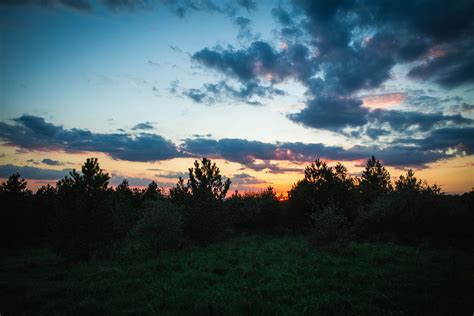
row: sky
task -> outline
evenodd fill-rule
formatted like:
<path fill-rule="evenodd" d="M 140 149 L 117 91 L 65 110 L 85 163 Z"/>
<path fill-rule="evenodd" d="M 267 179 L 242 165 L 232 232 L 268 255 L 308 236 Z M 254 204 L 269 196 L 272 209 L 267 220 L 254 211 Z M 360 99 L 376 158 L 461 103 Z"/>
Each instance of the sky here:
<path fill-rule="evenodd" d="M 45 184 L 53 184 L 74 168 L 79 169 L 87 157 L 98 157 L 102 168 L 112 175 L 111 184 L 116 185 L 126 177 L 132 186 L 145 186 L 153 180 L 163 187 L 173 186 L 179 176 L 185 177 L 194 160 L 204 156 L 215 160 L 224 175 L 232 180 L 231 190 L 248 191 L 260 190 L 270 185 L 283 195 L 303 174 L 304 167 L 319 157 L 333 165 L 341 161 L 355 177 L 360 174 L 367 159 L 373 155 L 382 161 L 394 179 L 411 167 L 417 177 L 439 185 L 447 193 L 463 193 L 474 187 L 474 1 L 390 1 L 368 0 L 318 1 L 190 0 L 101 0 L 2 0 L 0 4 L 1 55 L 0 100 L 0 180 L 19 171 L 33 189 Z"/>

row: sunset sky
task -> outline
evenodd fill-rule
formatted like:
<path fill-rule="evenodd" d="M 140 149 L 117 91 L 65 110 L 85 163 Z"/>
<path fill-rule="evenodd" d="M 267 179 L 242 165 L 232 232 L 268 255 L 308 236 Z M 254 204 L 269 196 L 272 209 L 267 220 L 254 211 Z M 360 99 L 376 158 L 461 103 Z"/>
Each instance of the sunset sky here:
<path fill-rule="evenodd" d="M 0 180 L 18 170 L 34 189 L 46 183 L 52 183 L 83 163 L 87 157 L 98 157 L 102 168 L 112 175 L 111 184 L 116 185 L 125 177 L 133 186 L 144 186 L 154 179 L 163 187 L 173 186 L 199 156 L 215 159 L 224 175 L 232 179 L 231 190 L 258 190 L 271 185 L 284 194 L 303 174 L 304 167 L 319 156 L 333 165 L 340 160 L 353 175 L 359 175 L 366 160 L 372 155 L 384 162 L 394 179 L 411 167 L 418 177 L 440 185 L 445 192 L 462 193 L 474 187 L 474 1 L 389 1 L 369 0 L 323 1 L 113 0 L 96 1 L 78 0 L 1 0 L 0 155 Z"/>

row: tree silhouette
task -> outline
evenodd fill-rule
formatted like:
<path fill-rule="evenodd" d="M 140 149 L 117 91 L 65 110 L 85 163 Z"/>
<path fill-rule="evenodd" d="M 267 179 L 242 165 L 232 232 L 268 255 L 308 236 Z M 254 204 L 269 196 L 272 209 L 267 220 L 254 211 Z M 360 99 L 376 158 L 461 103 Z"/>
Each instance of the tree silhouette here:
<path fill-rule="evenodd" d="M 359 187 L 365 202 L 370 202 L 379 195 L 387 193 L 391 191 L 392 187 L 389 172 L 382 166 L 381 162 L 373 156 L 367 161 L 365 169 L 362 173 L 359 185 Z"/>
<path fill-rule="evenodd" d="M 27 182 L 23 179 L 19 173 L 14 173 L 8 178 L 6 182 L 3 182 L 0 188 L 0 244 L 9 247 L 28 243 L 37 237 L 36 230 L 38 222 L 32 218 L 32 192 L 27 189 Z"/>
<path fill-rule="evenodd" d="M 148 186 L 144 193 L 143 198 L 146 200 L 155 200 L 163 197 L 161 190 L 158 186 L 158 184 L 154 181 L 152 181 Z"/>
<path fill-rule="evenodd" d="M 129 183 L 127 179 L 123 179 L 121 183 L 116 187 L 116 191 L 119 192 L 123 192 L 130 193 L 131 195 L 132 191 L 130 188 Z"/>
<path fill-rule="evenodd" d="M 230 179 L 223 181 L 219 168 L 207 158 L 203 158 L 200 162 L 196 160 L 193 168 L 189 168 L 189 178 L 185 184 L 184 180 L 180 177 L 176 186 L 170 190 L 170 196 L 172 201 L 185 207 L 185 230 L 190 239 L 200 244 L 204 244 L 217 238 L 225 229 L 229 224 L 226 218 L 223 202 L 231 183 Z"/>
<path fill-rule="evenodd" d="M 7 181 L 2 183 L 1 189 L 5 194 L 14 195 L 24 195 L 29 193 L 30 192 L 27 188 L 27 182 L 23 177 L 22 179 L 20 173 L 14 173 L 9 177 Z"/>
<path fill-rule="evenodd" d="M 289 203 L 291 211 L 289 218 L 294 224 L 301 227 L 307 225 L 312 214 L 321 212 L 330 206 L 335 210 L 352 220 L 355 215 L 355 209 L 357 208 L 354 204 L 354 181 L 347 173 L 346 167 L 339 163 L 334 167 L 329 167 L 327 163 L 318 158 L 311 164 L 305 168 L 305 175 L 304 179 L 295 184 L 289 193 Z"/>
<path fill-rule="evenodd" d="M 70 175 L 59 181 L 57 185 L 58 189 L 59 206 L 56 212 L 53 228 L 56 247 L 59 252 L 74 259 L 88 260 L 93 252 L 99 244 L 105 241 L 113 235 L 113 218 L 111 208 L 107 197 L 113 192 L 108 187 L 109 175 L 100 168 L 97 158 L 88 158 L 81 168 L 82 173 L 79 173 L 75 170 L 71 171 Z"/>
<path fill-rule="evenodd" d="M 184 198 L 187 196 L 203 199 L 208 199 L 223 200 L 228 192 L 231 183 L 230 179 L 223 181 L 219 168 L 207 158 L 202 158 L 201 163 L 197 160 L 194 163 L 194 168 L 189 168 L 189 178 L 186 184 L 180 176 L 176 187 L 171 190 L 170 194 L 177 199 Z"/>
<path fill-rule="evenodd" d="M 78 173 L 74 168 L 69 175 L 62 179 L 58 181 L 58 188 L 63 189 L 75 187 L 76 188 L 81 189 L 90 194 L 92 194 L 106 190 L 108 186 L 108 182 L 110 179 L 109 173 L 104 173 L 100 167 L 97 158 L 87 158 L 85 163 L 81 167 L 82 174 Z"/>
<path fill-rule="evenodd" d="M 408 169 L 406 176 L 400 175 L 399 179 L 395 182 L 395 187 L 396 191 L 409 191 L 418 192 L 422 190 L 423 188 L 423 182 L 415 177 L 412 169 Z"/>

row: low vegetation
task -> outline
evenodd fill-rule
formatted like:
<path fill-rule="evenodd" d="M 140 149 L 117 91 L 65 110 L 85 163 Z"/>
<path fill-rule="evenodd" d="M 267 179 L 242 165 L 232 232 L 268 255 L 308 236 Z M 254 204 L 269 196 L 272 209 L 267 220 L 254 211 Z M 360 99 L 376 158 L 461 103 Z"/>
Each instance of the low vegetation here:
<path fill-rule="evenodd" d="M 72 265 L 47 248 L 10 251 L 3 256 L 0 266 L 1 291 L 0 306 L 4 315 L 93 314 L 149 314 L 168 315 L 172 314 L 201 315 L 217 314 L 228 315 L 361 315 L 471 315 L 474 299 L 474 269 L 472 252 L 453 249 L 435 249 L 385 244 L 350 243 L 345 245 L 335 244 L 323 247 L 314 247 L 305 237 L 280 237 L 256 236 L 235 238 L 213 244 L 205 248 L 191 248 L 174 251 L 164 251 L 158 256 L 141 252 L 141 256 L 131 253 L 113 259 L 99 260 L 86 264 Z"/>

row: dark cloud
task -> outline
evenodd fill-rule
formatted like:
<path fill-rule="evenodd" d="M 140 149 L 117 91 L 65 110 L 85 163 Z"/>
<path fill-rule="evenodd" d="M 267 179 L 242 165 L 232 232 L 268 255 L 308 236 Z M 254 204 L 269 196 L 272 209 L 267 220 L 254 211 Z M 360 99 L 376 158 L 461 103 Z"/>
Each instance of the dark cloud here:
<path fill-rule="evenodd" d="M 452 47 L 448 49 L 439 48 L 439 56 L 429 59 L 420 65 L 416 66 L 409 71 L 408 76 L 421 80 L 431 80 L 445 87 L 450 88 L 465 84 L 470 84 L 474 83 L 474 37 L 465 43 L 456 47 Z"/>
<path fill-rule="evenodd" d="M 249 187 L 260 184 L 264 184 L 269 183 L 266 181 L 250 175 L 246 173 L 241 173 L 239 174 L 235 174 L 231 177 L 232 183 L 233 188 L 238 187 L 236 188 L 243 187 Z"/>
<path fill-rule="evenodd" d="M 390 166 L 423 166 L 428 163 L 458 155 L 474 155 L 474 127 L 445 127 L 431 130 L 433 119 L 426 121 L 424 117 L 416 116 L 412 117 L 395 115 L 389 111 L 385 111 L 395 118 L 382 118 L 386 121 L 390 121 L 391 126 L 401 129 L 409 128 L 410 124 L 418 124 L 421 129 L 428 130 L 425 137 L 399 139 L 382 148 L 375 146 L 355 146 L 348 148 L 337 146 L 329 146 L 319 143 L 281 142 L 274 143 L 226 138 L 218 140 L 207 138 L 185 138 L 179 148 L 159 135 L 142 133 L 135 136 L 128 134 L 101 134 L 79 129 L 68 130 L 45 121 L 41 118 L 26 115 L 14 120 L 15 125 L 0 123 L 0 138 L 6 145 L 19 147 L 24 150 L 37 150 L 46 151 L 63 150 L 67 152 L 102 152 L 116 159 L 132 161 L 154 161 L 182 157 L 206 157 L 223 159 L 241 164 L 253 170 L 275 173 L 296 172 L 298 168 L 281 167 L 274 161 L 290 161 L 294 163 L 306 163 L 320 157 L 331 160 L 365 160 L 373 154 Z M 440 122 L 446 120 L 459 125 L 467 120 L 458 115 L 448 116 L 433 113 Z M 386 134 L 383 130 L 374 130 L 369 132 L 373 137 Z M 170 177 L 182 176 L 183 174 L 164 173 L 157 176 Z M 57 162 L 51 159 L 45 158 L 42 163 L 55 165 Z M 418 114 L 403 112 L 404 115 Z"/>
<path fill-rule="evenodd" d="M 47 165 L 56 166 L 64 165 L 64 163 L 59 161 L 47 158 L 46 158 L 42 160 L 42 163 Z"/>
<path fill-rule="evenodd" d="M 250 0 L 229 1 L 205 0 L 103 0 L 104 5 L 110 10 L 114 12 L 134 12 L 140 10 L 153 10 L 160 6 L 168 9 L 179 17 L 184 17 L 190 12 L 207 12 L 224 14 L 230 16 L 234 16 L 240 9 L 244 9 L 248 11 L 253 11 L 256 7 L 255 2 Z"/>
<path fill-rule="evenodd" d="M 251 11 L 256 9 L 257 7 L 256 1 L 252 0 L 237 0 L 237 2 L 240 6 L 244 8 L 248 11 Z"/>
<path fill-rule="evenodd" d="M 114 12 L 127 11 L 146 10 L 150 10 L 154 9 L 155 3 L 155 1 L 143 0 L 103 0 L 104 5 L 110 10 Z"/>
<path fill-rule="evenodd" d="M 276 88 L 271 85 L 267 86 L 264 86 L 254 81 L 250 81 L 241 86 L 238 89 L 226 83 L 227 82 L 223 80 L 216 83 L 209 83 L 205 84 L 199 89 L 189 89 L 184 91 L 182 94 L 198 103 L 202 103 L 210 105 L 217 103 L 228 102 L 229 100 L 246 103 L 250 105 L 261 105 L 262 103 L 254 98 L 256 97 L 261 98 L 272 98 L 276 96 L 286 95 L 284 91 Z"/>
<path fill-rule="evenodd" d="M 188 178 L 189 174 L 188 172 L 169 172 L 165 173 L 158 174 L 155 176 L 159 177 L 173 179 L 177 179 L 181 177 L 182 178 Z"/>
<path fill-rule="evenodd" d="M 154 127 L 153 123 L 149 122 L 142 122 L 144 123 L 139 123 L 132 127 L 132 130 L 147 130 L 154 129 Z"/>
<path fill-rule="evenodd" d="M 431 150 L 435 151 L 438 150 L 457 149 L 466 152 L 466 154 L 470 155 L 474 154 L 474 127 L 464 128 L 451 127 L 449 128 L 443 128 L 432 131 L 427 137 L 420 139 L 410 139 L 404 140 L 405 143 L 409 143 L 417 145 L 420 148 L 424 150 Z"/>
<path fill-rule="evenodd" d="M 300 37 L 304 33 L 300 26 L 295 20 L 293 16 L 288 11 L 281 7 L 276 7 L 278 8 L 273 8 L 271 12 L 276 21 L 280 24 L 281 28 L 280 28 L 279 32 L 284 39 L 289 39 L 296 38 Z"/>
<path fill-rule="evenodd" d="M 337 146 L 327 146 L 322 144 L 290 143 L 278 143 L 274 144 L 240 139 L 222 139 L 218 140 L 208 139 L 186 139 L 182 145 L 183 150 L 199 156 L 224 159 L 242 164 L 249 168 L 257 171 L 266 170 L 277 173 L 283 172 L 277 165 L 271 164 L 269 160 L 300 162 L 308 162 L 320 157 L 331 160 L 364 160 L 373 155 L 382 160 L 385 164 L 393 166 L 416 166 L 421 167 L 428 163 L 445 158 L 451 158 L 456 155 L 446 151 L 450 146 L 454 147 L 460 142 L 457 138 L 444 136 L 445 141 L 437 141 L 432 147 L 422 146 L 424 142 L 430 143 L 428 140 L 410 140 L 417 143 L 417 147 L 410 144 L 396 144 L 383 148 L 379 148 L 375 146 L 357 146 L 347 149 Z M 472 132 L 468 129 L 458 129 L 456 136 L 461 137 L 465 140 Z M 470 147 L 472 143 L 465 142 Z M 263 163 L 257 161 L 263 159 Z"/>
<path fill-rule="evenodd" d="M 321 97 L 322 98 L 317 98 L 307 103 L 307 107 L 297 113 L 287 115 L 293 121 L 312 128 L 327 129 L 337 131 L 349 126 L 360 126 L 365 125 L 368 121 L 367 117 L 369 110 L 362 106 L 362 101 L 355 99 L 348 99 Z"/>
<path fill-rule="evenodd" d="M 58 180 L 62 178 L 69 173 L 71 169 L 56 170 L 50 169 L 44 169 L 35 167 L 27 166 L 18 166 L 10 164 L 5 165 L 0 165 L 0 178 L 7 178 L 14 173 L 20 173 L 22 177 L 26 179 L 41 180 Z"/>
<path fill-rule="evenodd" d="M 254 10 L 256 6 L 255 2 L 250 0 L 229 1 L 201 0 L 104 0 L 100 1 L 78 0 L 3 0 L 0 5 L 23 6 L 30 6 L 34 5 L 49 8 L 63 7 L 82 12 L 89 13 L 96 9 L 96 4 L 101 2 L 104 7 L 111 12 L 117 13 L 124 12 L 151 11 L 163 6 L 178 16 L 183 17 L 190 12 L 196 12 L 200 11 L 204 12 L 217 13 L 233 16 L 241 9 L 249 11 Z"/>
<path fill-rule="evenodd" d="M 267 42 L 257 41 L 245 49 L 213 49 L 205 48 L 193 54 L 192 59 L 206 67 L 216 70 L 230 77 L 236 78 L 242 82 L 253 81 L 262 79 L 272 82 L 280 82 L 286 78 L 293 77 L 304 79 L 311 75 L 315 65 L 311 62 L 311 58 L 309 50 L 306 46 L 298 44 L 292 45 L 279 52 L 274 49 Z"/>
<path fill-rule="evenodd" d="M 260 36 L 253 34 L 251 27 L 251 20 L 247 18 L 238 16 L 234 21 L 235 24 L 238 28 L 239 33 L 238 31 L 237 39 L 240 41 L 246 41 L 255 40 Z"/>
<path fill-rule="evenodd" d="M 173 143 L 165 139 L 160 135 L 144 133 L 134 136 L 124 133 L 94 133 L 87 130 L 79 129 L 65 129 L 61 126 L 54 125 L 45 121 L 43 118 L 24 114 L 21 118 L 14 119 L 15 125 L 9 125 L 0 121 L 0 139 L 4 141 L 6 145 L 18 147 L 29 150 L 41 150 L 46 151 L 63 150 L 67 152 L 102 152 L 109 155 L 115 159 L 134 161 L 151 161 L 169 159 L 183 156 Z"/>
<path fill-rule="evenodd" d="M 227 48 L 205 48 L 193 54 L 192 59 L 203 66 L 238 80 L 244 85 L 249 82 L 279 82 L 292 78 L 306 86 L 308 99 L 303 111 L 287 116 L 293 121 L 308 127 L 340 131 L 346 127 L 360 127 L 370 123 L 369 137 L 376 138 L 378 132 L 386 129 L 374 125 L 388 123 L 396 132 L 415 125 L 421 132 L 448 124 L 468 124 L 473 122 L 459 116 L 444 116 L 438 113 L 417 114 L 401 111 L 369 111 L 356 96 L 360 91 L 378 88 L 393 76 L 392 71 L 395 65 L 418 61 L 407 75 L 412 78 L 433 81 L 448 89 L 464 84 L 472 84 L 474 76 L 473 22 L 474 2 L 467 0 L 448 5 L 443 0 L 387 2 L 371 0 L 317 1 L 304 1 L 294 0 L 292 11 L 282 7 L 272 8 L 272 14 L 281 27 L 279 33 L 284 42 L 280 50 L 276 50 L 268 42 L 256 41 L 241 49 Z M 440 100 L 432 96 L 424 95 L 410 101 L 424 107 L 431 106 L 439 111 Z M 206 100 L 207 92 L 194 90 L 192 97 L 199 102 Z M 299 41 L 292 35 L 305 33 L 304 40 Z M 241 25 L 248 26 L 249 20 L 242 20 Z"/>
<path fill-rule="evenodd" d="M 192 139 L 185 139 L 182 148 L 186 152 L 199 156 L 220 157 L 232 161 L 241 163 L 245 165 L 255 161 L 255 159 L 261 159 L 268 160 L 274 158 L 275 145 L 256 141 L 250 141 L 242 139 L 226 139 L 216 140 L 204 138 L 194 138 Z"/>
<path fill-rule="evenodd" d="M 368 136 L 372 139 L 377 139 L 382 136 L 385 136 L 390 135 L 390 131 L 384 129 L 378 128 L 368 128 L 366 131 L 367 136 Z"/>
<path fill-rule="evenodd" d="M 428 131 L 439 125 L 444 125 L 448 123 L 451 123 L 459 125 L 474 124 L 473 120 L 465 118 L 458 114 L 456 115 L 444 115 L 441 113 L 424 113 L 412 111 L 391 110 L 379 109 L 372 110 L 369 115 L 369 120 L 379 124 L 388 123 L 392 130 L 401 132 L 413 127 L 421 131 Z"/>
<path fill-rule="evenodd" d="M 346 127 L 361 127 L 370 123 L 371 127 L 367 129 L 368 136 L 372 138 L 376 138 L 375 132 L 382 132 L 386 135 L 392 131 L 403 132 L 409 129 L 424 132 L 431 130 L 437 127 L 443 127 L 450 124 L 465 125 L 470 125 L 474 124 L 473 120 L 463 117 L 459 114 L 455 115 L 445 115 L 439 112 L 435 113 L 427 113 L 412 111 L 378 109 L 370 110 L 362 105 L 362 101 L 357 99 L 348 99 L 340 97 L 319 97 L 307 102 L 307 106 L 297 113 L 287 115 L 293 121 L 308 127 L 335 131 L 339 131 Z M 390 130 L 381 127 L 386 124 L 389 124 Z"/>
<path fill-rule="evenodd" d="M 52 8 L 61 7 L 84 13 L 91 13 L 93 8 L 90 1 L 84 0 L 4 0 L 0 2 L 0 5 L 25 6 L 38 6 L 48 8 Z"/>
<path fill-rule="evenodd" d="M 126 179 L 131 187 L 145 187 L 149 185 L 152 181 L 155 181 L 158 185 L 160 187 L 169 187 L 175 184 L 174 183 L 160 182 L 150 178 L 142 177 L 128 177 L 118 174 L 112 174 L 111 177 L 110 184 L 114 186 L 116 186 L 122 183 L 122 181 Z"/>

